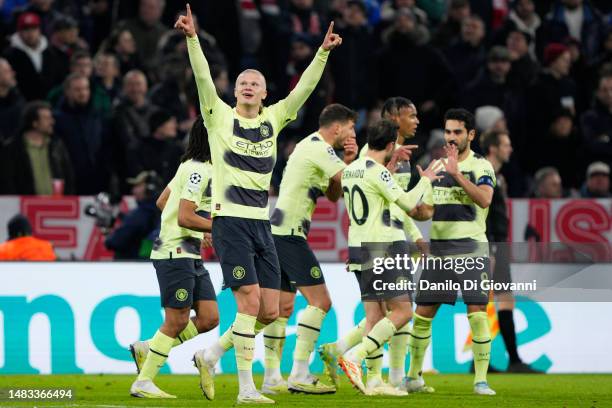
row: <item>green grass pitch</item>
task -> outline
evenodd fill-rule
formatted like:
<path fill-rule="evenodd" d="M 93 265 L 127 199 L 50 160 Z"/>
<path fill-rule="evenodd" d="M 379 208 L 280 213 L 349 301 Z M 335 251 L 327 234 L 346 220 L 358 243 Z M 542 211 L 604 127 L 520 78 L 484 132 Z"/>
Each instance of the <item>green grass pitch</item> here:
<path fill-rule="evenodd" d="M 417 408 L 440 407 L 466 407 L 470 408 L 489 407 L 612 407 L 612 375 L 511 375 L 495 374 L 489 376 L 489 382 L 499 395 L 492 397 L 472 395 L 472 375 L 426 375 L 427 382 L 436 388 L 436 393 L 429 395 L 413 394 L 406 397 L 366 397 L 357 393 L 343 377 L 343 385 L 336 394 L 321 396 L 290 394 L 274 397 L 278 405 L 290 407 L 378 407 L 411 406 Z M 129 397 L 129 388 L 135 376 L 125 375 L 0 375 L 0 388 L 74 388 L 75 399 L 71 401 L 38 401 L 16 402 L 0 399 L 0 406 L 45 406 L 104 407 L 108 408 L 128 406 L 159 407 L 222 407 L 235 405 L 237 390 L 237 378 L 232 375 L 219 375 L 216 379 L 216 399 L 211 402 L 204 399 L 198 385 L 198 377 L 194 375 L 160 375 L 155 382 L 160 388 L 178 396 L 177 400 L 146 400 Z M 256 384 L 261 384 L 261 376 L 256 376 Z"/>

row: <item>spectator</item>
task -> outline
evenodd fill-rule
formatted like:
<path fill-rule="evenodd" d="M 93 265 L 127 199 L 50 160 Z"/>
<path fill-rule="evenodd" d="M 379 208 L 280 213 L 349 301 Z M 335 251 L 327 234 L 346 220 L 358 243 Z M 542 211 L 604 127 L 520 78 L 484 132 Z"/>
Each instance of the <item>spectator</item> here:
<path fill-rule="evenodd" d="M 81 31 L 83 36 L 89 45 L 92 52 L 99 49 L 104 40 L 109 37 L 109 36 L 113 22 L 113 10 L 111 10 L 112 3 L 115 3 L 111 0 L 89 0 L 86 8 L 84 8 L 81 23 Z"/>
<path fill-rule="evenodd" d="M 534 180 L 535 183 L 533 197 L 538 198 L 557 199 L 562 197 L 562 183 L 561 178 L 557 169 L 553 167 L 545 167 L 540 169 L 535 173 Z"/>
<path fill-rule="evenodd" d="M 104 91 L 112 104 L 119 96 L 121 88 L 120 77 L 120 69 L 118 59 L 114 54 L 108 53 L 98 53 L 94 60 L 94 83 Z"/>
<path fill-rule="evenodd" d="M 54 22 L 58 19 L 62 17 L 61 13 L 54 9 L 53 4 L 53 0 L 29 0 L 27 6 L 13 10 L 15 18 L 16 16 L 17 26 L 20 16 L 26 13 L 32 13 L 37 15 L 41 23 L 41 29 L 44 36 L 48 37 L 51 35 Z"/>
<path fill-rule="evenodd" d="M 428 18 L 426 12 L 416 6 L 416 0 L 387 0 L 382 3 L 380 10 L 380 23 L 385 26 L 392 24 L 396 17 L 399 10 L 403 8 L 407 8 L 411 10 L 415 16 L 416 20 L 419 24 L 428 25 Z"/>
<path fill-rule="evenodd" d="M 36 238 L 32 236 L 32 228 L 27 218 L 21 214 L 17 214 L 10 219 L 8 223 L 8 241 L 0 245 L 0 260 L 5 261 L 53 261 L 57 260 L 52 244 L 48 241 Z"/>
<path fill-rule="evenodd" d="M 0 144 L 4 142 L 8 138 L 12 137 L 17 129 L 18 123 L 15 119 L 21 114 L 25 101 L 17 87 L 15 72 L 7 60 L 0 57 Z"/>
<path fill-rule="evenodd" d="M 323 19 L 314 9 L 313 5 L 314 1 L 312 0 L 290 0 L 289 15 L 291 30 L 292 34 L 302 34 L 308 36 L 310 41 L 317 44 L 320 43 L 326 30 Z"/>
<path fill-rule="evenodd" d="M 537 78 L 528 91 L 527 106 L 529 117 L 528 122 L 533 133 L 528 136 L 547 133 L 555 114 L 565 108 L 574 114 L 576 110 L 576 83 L 568 76 L 571 68 L 571 56 L 567 47 L 559 42 L 547 45 L 544 55 L 544 67 L 540 72 Z"/>
<path fill-rule="evenodd" d="M 486 61 L 486 51 L 484 43 L 485 33 L 485 27 L 483 21 L 477 16 L 471 16 L 464 19 L 461 24 L 461 37 L 454 40 L 444 53 L 448 61 L 453 61 L 452 67 L 458 84 L 463 87 L 475 78 L 479 71 Z"/>
<path fill-rule="evenodd" d="M 432 40 L 432 44 L 438 47 L 443 48 L 447 47 L 453 39 L 460 36 L 462 20 L 471 15 L 470 1 L 466 0 L 451 0 L 446 18 L 446 20 L 440 24 Z"/>
<path fill-rule="evenodd" d="M 57 69 L 57 60 L 55 54 L 49 49 L 47 40 L 40 32 L 40 18 L 35 13 L 24 13 L 19 16 L 17 24 L 17 32 L 12 35 L 10 39 L 11 46 L 6 53 L 6 58 L 16 72 L 18 85 L 21 92 L 27 100 L 44 99 L 49 91 L 60 79 Z"/>
<path fill-rule="evenodd" d="M 143 64 L 143 68 L 149 73 L 154 69 L 157 58 L 157 51 L 159 42 L 161 38 L 165 33 L 167 29 L 160 21 L 165 5 L 165 0 L 140 0 L 139 4 L 138 17 L 127 20 L 119 25 L 130 31 L 133 36 L 136 47 L 136 51 Z"/>
<path fill-rule="evenodd" d="M 55 53 L 57 66 L 58 75 L 63 79 L 69 74 L 70 70 L 71 58 L 75 51 L 83 48 L 79 42 L 79 31 L 77 22 L 71 17 L 66 16 L 62 16 L 54 21 L 50 38 L 50 49 Z"/>
<path fill-rule="evenodd" d="M 66 145 L 74 168 L 76 181 L 76 193 L 80 195 L 92 195 L 109 189 L 109 170 L 110 161 L 106 122 L 101 114 L 92 108 L 89 79 L 78 73 L 71 73 L 64 82 L 64 93 L 65 97 L 55 114 L 56 118 L 55 131 Z"/>
<path fill-rule="evenodd" d="M 446 147 L 446 142 L 443 131 L 440 129 L 434 129 L 430 132 L 430 136 L 427 141 L 426 152 L 418 160 L 417 164 L 422 167 L 423 165 L 428 166 L 432 160 L 438 160 L 443 158 L 446 156 L 445 145 Z"/>
<path fill-rule="evenodd" d="M 339 28 L 335 31 L 343 38 L 343 47 L 339 47 L 336 52 L 330 58 L 330 67 L 335 86 L 334 93 L 334 101 L 348 106 L 364 115 L 369 102 L 372 98 L 373 90 L 371 85 L 374 44 L 372 30 L 367 24 L 366 6 L 360 1 L 349 1 L 343 17 L 344 24 L 338 24 Z M 308 65 L 309 60 L 301 60 L 302 64 Z M 313 116 L 315 126 L 318 119 Z"/>
<path fill-rule="evenodd" d="M 531 36 L 526 32 L 517 29 L 513 29 L 508 31 L 505 43 L 510 54 L 511 62 L 511 67 L 508 78 L 509 83 L 515 88 L 521 88 L 525 89 L 529 87 L 536 78 L 539 70 L 539 65 L 529 52 L 530 45 L 533 41 Z"/>
<path fill-rule="evenodd" d="M 532 41 L 529 45 L 529 51 L 533 59 L 536 59 L 535 47 L 537 31 L 541 25 L 541 20 L 535 10 L 535 6 L 533 0 L 516 0 L 508 16 L 508 19 L 504 28 L 502 28 L 503 35 L 506 35 L 508 31 L 514 31 L 518 30 L 529 35 Z"/>
<path fill-rule="evenodd" d="M 90 55 L 84 51 L 79 51 L 72 55 L 70 63 L 70 73 L 76 73 L 82 76 L 87 77 L 90 81 L 90 85 L 91 105 L 93 110 L 106 116 L 110 116 L 111 104 L 111 99 L 103 88 L 95 81 L 93 81 L 93 62 Z M 55 109 L 61 104 L 64 98 L 64 84 L 55 87 L 50 91 L 47 99 Z"/>
<path fill-rule="evenodd" d="M 0 188 L 3 194 L 24 195 L 41 195 L 64 194 L 70 195 L 75 194 L 74 175 L 68 152 L 63 142 L 53 135 L 54 120 L 52 114 L 50 104 L 40 101 L 34 101 L 25 105 L 19 133 L 7 142 L 2 151 L 2 174 L 0 174 Z"/>
<path fill-rule="evenodd" d="M 600 48 L 600 44 L 603 38 L 603 33 L 604 27 L 601 14 L 587 2 L 580 0 L 557 0 L 540 28 L 537 35 L 540 53 L 544 50 L 547 44 L 563 42 L 566 38 L 570 37 L 578 41 L 582 46 L 582 52 L 586 57 L 587 62 L 591 62 Z"/>
<path fill-rule="evenodd" d="M 132 187 L 132 194 L 138 206 L 123 216 L 121 220 L 121 224 L 108 235 L 105 240 L 105 247 L 114 252 L 114 259 L 121 260 L 149 259 L 152 240 L 151 235 L 158 230 L 160 222 L 160 212 L 156 206 L 156 200 L 162 188 L 161 181 L 154 171 L 143 171 L 135 177 L 127 180 Z"/>
<path fill-rule="evenodd" d="M 503 111 L 499 108 L 495 106 L 481 106 L 476 109 L 475 114 L 476 128 L 479 134 L 483 134 L 487 132 L 494 131 L 500 132 L 505 131 L 507 132 L 507 123 Z"/>
<path fill-rule="evenodd" d="M 226 68 L 218 67 L 211 67 L 211 75 L 213 79 L 218 96 L 226 103 L 231 105 L 234 100 L 233 90 L 230 85 L 229 80 L 228 72 Z"/>
<path fill-rule="evenodd" d="M 145 170 L 154 170 L 159 176 L 164 186 L 169 182 L 175 174 L 180 162 L 180 158 L 184 152 L 184 150 L 176 139 L 177 135 L 177 122 L 176 118 L 166 111 L 160 109 L 152 113 L 148 121 L 151 132 L 151 136 L 142 140 L 128 151 L 128 174 L 132 175 L 136 175 Z"/>
<path fill-rule="evenodd" d="M 377 67 L 378 71 L 378 97 L 383 100 L 396 95 L 410 95 L 411 99 L 416 105 L 419 113 L 420 129 L 427 131 L 438 126 L 447 107 L 454 105 L 456 97 L 456 85 L 450 67 L 441 53 L 428 44 L 423 44 L 423 32 L 418 30 L 412 13 L 408 10 L 403 10 L 398 16 L 394 25 L 386 34 L 384 39 L 386 43 L 379 56 Z"/>
<path fill-rule="evenodd" d="M 586 198 L 604 198 L 611 197 L 610 188 L 610 166 L 600 161 L 594 162 L 589 165 L 586 172 L 586 180 L 581 189 L 581 197 Z"/>
<path fill-rule="evenodd" d="M 163 58 L 160 71 L 161 81 L 152 88 L 149 95 L 151 102 L 167 111 L 179 121 L 179 128 L 182 134 L 186 134 L 192 126 L 194 118 L 194 114 L 197 110 L 198 102 L 197 92 L 191 92 L 195 89 L 195 85 L 192 81 L 192 73 L 187 60 L 182 56 L 178 54 L 170 54 Z"/>
<path fill-rule="evenodd" d="M 133 35 L 129 30 L 121 28 L 116 28 L 111 34 L 109 38 L 101 45 L 101 49 L 105 52 L 111 53 L 115 55 L 119 62 L 120 70 L 121 75 L 126 75 L 129 71 L 142 68 L 141 60 L 136 51 L 136 44 Z"/>
<path fill-rule="evenodd" d="M 612 72 L 608 72 L 601 76 L 598 88 L 595 95 L 592 108 L 583 114 L 581 118 L 581 126 L 583 138 L 587 153 L 591 160 L 601 160 L 608 163 L 612 163 Z"/>

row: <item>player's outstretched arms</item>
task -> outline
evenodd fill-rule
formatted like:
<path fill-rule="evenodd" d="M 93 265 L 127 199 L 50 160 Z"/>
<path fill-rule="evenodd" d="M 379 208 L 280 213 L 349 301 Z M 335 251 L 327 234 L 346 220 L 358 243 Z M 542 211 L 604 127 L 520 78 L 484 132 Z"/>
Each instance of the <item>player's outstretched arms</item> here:
<path fill-rule="evenodd" d="M 165 188 L 156 201 L 156 205 L 159 210 L 162 211 L 164 210 L 166 204 L 171 192 L 171 191 L 168 185 Z"/>
<path fill-rule="evenodd" d="M 181 199 L 179 205 L 178 220 L 178 224 L 180 227 L 202 232 L 210 232 L 212 229 L 212 221 L 196 214 L 197 206 L 194 202 L 185 199 Z"/>
<path fill-rule="evenodd" d="M 295 87 L 285 99 L 286 109 L 290 116 L 295 115 L 310 95 L 317 85 L 325 68 L 329 52 L 338 46 L 342 43 L 342 38 L 337 34 L 333 33 L 334 22 L 331 22 L 322 44 L 312 61 L 302 75 Z"/>
<path fill-rule="evenodd" d="M 410 212 L 421 201 L 427 190 L 431 188 L 431 183 L 442 178 L 442 176 L 437 175 L 444 168 L 438 161 L 432 161 L 424 171 L 418 164 L 417 167 L 421 178 L 415 187 L 408 192 L 403 193 L 395 203 L 406 212 Z"/>
<path fill-rule="evenodd" d="M 189 3 L 186 5 L 187 15 L 179 17 L 175 24 L 175 28 L 183 31 L 187 39 L 187 47 L 190 61 L 196 82 L 201 109 L 207 111 L 213 108 L 219 98 L 216 91 L 208 63 L 201 48 L 195 28 Z"/>

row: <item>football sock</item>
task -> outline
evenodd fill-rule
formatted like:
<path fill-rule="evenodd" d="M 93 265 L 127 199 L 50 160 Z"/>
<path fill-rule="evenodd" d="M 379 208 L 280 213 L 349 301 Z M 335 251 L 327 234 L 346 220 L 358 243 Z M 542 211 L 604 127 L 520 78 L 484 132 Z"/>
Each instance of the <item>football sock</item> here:
<path fill-rule="evenodd" d="M 379 382 L 382 383 L 382 368 L 383 360 L 384 346 L 381 346 L 368 355 L 367 355 L 365 359 L 367 372 L 367 382 L 370 383 L 374 382 L 377 383 Z"/>
<path fill-rule="evenodd" d="M 402 380 L 405 374 L 405 361 L 407 353 L 408 340 L 409 336 L 409 323 L 408 323 L 402 327 L 394 334 L 389 342 L 389 382 L 394 385 L 399 384 Z"/>
<path fill-rule="evenodd" d="M 264 382 L 269 382 L 266 380 L 274 380 L 273 382 L 282 378 L 280 368 L 283 347 L 285 342 L 285 335 L 288 318 L 279 317 L 273 322 L 266 326 L 263 332 L 265 351 L 264 367 L 265 369 Z"/>
<path fill-rule="evenodd" d="M 241 313 L 237 313 L 233 326 L 232 334 L 236 357 L 236 361 L 239 377 L 239 383 L 240 393 L 255 390 L 252 374 L 252 367 L 255 345 L 255 333 L 256 317 Z"/>
<path fill-rule="evenodd" d="M 176 339 L 174 339 L 173 347 L 175 347 L 189 340 L 194 337 L 195 337 L 199 334 L 197 328 L 191 319 L 189 319 L 189 321 L 185 329 L 180 333 L 179 334 Z"/>
<path fill-rule="evenodd" d="M 385 317 L 378 322 L 363 339 L 361 343 L 357 345 L 354 349 L 349 352 L 348 358 L 354 362 L 360 364 L 365 357 L 384 345 L 397 330 L 394 324 L 389 318 Z"/>
<path fill-rule="evenodd" d="M 415 313 L 414 313 L 412 330 L 408 340 L 408 344 L 410 352 L 410 367 L 407 376 L 414 379 L 418 378 L 422 373 L 422 368 L 426 351 L 431 341 L 431 327 L 433 319 L 423 317 Z"/>
<path fill-rule="evenodd" d="M 517 349 L 517 343 L 515 327 L 513 316 L 513 310 L 501 310 L 497 312 L 499 321 L 500 331 L 502 335 L 504 342 L 505 346 L 509 356 L 510 364 L 515 363 L 521 362 Z"/>
<path fill-rule="evenodd" d="M 291 373 L 291 377 L 297 380 L 302 379 L 306 379 L 309 373 L 307 361 L 308 362 L 319 337 L 321 325 L 327 313 L 322 310 L 309 304 L 301 314 L 298 323 L 297 331 L 296 335 L 297 339 L 293 357 L 294 357 L 294 362 Z M 299 361 L 307 363 L 305 364 L 295 364 Z"/>
<path fill-rule="evenodd" d="M 336 342 L 336 349 L 339 355 L 343 354 L 355 346 L 360 343 L 363 337 L 366 323 L 366 319 L 364 317 L 358 324 L 358 325 L 353 327 L 347 334 Z"/>
<path fill-rule="evenodd" d="M 491 340 L 487 314 L 486 312 L 476 312 L 467 314 L 472 333 L 472 348 L 474 359 L 474 364 L 475 372 L 474 383 L 482 382 L 486 382 L 486 377 L 490 358 Z"/>
<path fill-rule="evenodd" d="M 158 330 L 149 342 L 149 352 L 143 365 L 140 373 L 138 376 L 138 381 L 147 380 L 153 380 L 166 361 L 175 339 L 166 335 Z"/>

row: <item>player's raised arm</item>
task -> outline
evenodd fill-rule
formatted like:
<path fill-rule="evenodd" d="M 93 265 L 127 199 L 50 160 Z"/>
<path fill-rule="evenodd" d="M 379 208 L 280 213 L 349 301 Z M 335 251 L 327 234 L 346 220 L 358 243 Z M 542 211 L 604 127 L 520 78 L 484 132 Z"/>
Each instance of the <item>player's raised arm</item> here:
<path fill-rule="evenodd" d="M 302 75 L 295 87 L 284 100 L 288 117 L 294 116 L 305 102 L 317 85 L 323 73 L 327 60 L 330 51 L 338 46 L 342 43 L 342 38 L 337 34 L 333 33 L 334 22 L 331 22 L 322 44 L 312 61 Z"/>
<path fill-rule="evenodd" d="M 187 15 L 179 17 L 175 24 L 175 28 L 182 30 L 187 39 L 187 47 L 190 61 L 196 82 L 200 104 L 203 111 L 207 111 L 213 108 L 219 98 L 216 91 L 208 63 L 201 48 L 195 28 L 189 3 L 186 6 Z"/>
<path fill-rule="evenodd" d="M 448 174 L 451 175 L 464 190 L 469 197 L 481 208 L 488 208 L 492 200 L 494 183 L 491 177 L 483 183 L 478 182 L 479 185 L 474 184 L 464 176 L 458 169 L 458 151 L 456 145 L 451 144 L 445 148 L 447 153 L 447 159 L 444 165 Z"/>
<path fill-rule="evenodd" d="M 443 169 L 443 166 L 439 165 L 437 161 L 432 161 L 426 169 L 422 170 L 420 166 L 416 165 L 421 176 L 420 180 L 415 187 L 408 192 L 403 193 L 396 202 L 397 205 L 405 211 L 409 212 L 416 207 L 431 186 L 431 182 L 443 178 L 437 174 Z"/>

